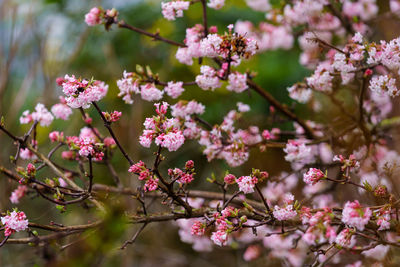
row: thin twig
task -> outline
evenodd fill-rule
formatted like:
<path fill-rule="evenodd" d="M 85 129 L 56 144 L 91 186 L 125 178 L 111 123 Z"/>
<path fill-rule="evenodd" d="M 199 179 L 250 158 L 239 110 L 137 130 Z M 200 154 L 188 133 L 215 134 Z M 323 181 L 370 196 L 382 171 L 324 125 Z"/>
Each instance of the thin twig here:
<path fill-rule="evenodd" d="M 133 244 L 136 240 L 139 235 L 144 229 L 147 225 L 147 223 L 144 223 L 138 230 L 130 240 L 125 241 L 123 245 L 122 245 L 120 249 L 122 250 L 126 248 L 129 244 Z"/>

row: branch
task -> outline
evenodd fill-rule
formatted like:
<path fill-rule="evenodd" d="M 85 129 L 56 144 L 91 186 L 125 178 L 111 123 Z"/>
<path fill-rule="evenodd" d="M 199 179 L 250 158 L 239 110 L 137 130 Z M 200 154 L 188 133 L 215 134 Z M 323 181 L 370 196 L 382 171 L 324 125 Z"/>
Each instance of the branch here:
<path fill-rule="evenodd" d="M 158 32 L 154 34 L 141 29 L 133 26 L 126 23 L 122 20 L 117 23 L 120 28 L 124 28 L 147 36 L 153 38 L 153 40 L 157 40 L 160 41 L 176 46 L 182 47 L 186 47 L 186 45 L 160 36 Z"/>
<path fill-rule="evenodd" d="M 308 137 L 312 139 L 315 139 L 316 137 L 313 132 L 313 131 L 304 121 L 297 117 L 298 116 L 291 111 L 285 106 L 275 99 L 270 93 L 266 91 L 253 81 L 249 78 L 247 81 L 248 86 L 254 90 L 260 95 L 264 98 L 273 106 L 281 112 L 287 117 L 296 122 L 304 129 Z"/>
<path fill-rule="evenodd" d="M 92 102 L 93 105 L 96 109 L 100 115 L 104 123 L 104 125 L 107 129 L 117 145 L 121 152 L 127 160 L 131 166 L 132 164 L 133 166 L 134 162 L 125 151 L 116 137 L 112 129 L 110 124 L 104 116 L 101 110 L 98 106 L 96 102 Z"/>
<path fill-rule="evenodd" d="M 138 230 L 131 239 L 125 242 L 124 243 L 121 247 L 120 249 L 122 250 L 126 248 L 129 244 L 133 244 L 136 240 L 139 235 L 144 229 L 147 225 L 147 223 L 144 223 Z"/>

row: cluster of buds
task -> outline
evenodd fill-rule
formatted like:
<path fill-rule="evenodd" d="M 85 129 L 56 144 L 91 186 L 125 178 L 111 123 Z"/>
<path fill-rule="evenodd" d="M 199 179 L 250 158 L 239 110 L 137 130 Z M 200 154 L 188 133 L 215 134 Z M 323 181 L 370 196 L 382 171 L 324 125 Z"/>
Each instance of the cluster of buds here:
<path fill-rule="evenodd" d="M 278 139 L 281 132 L 282 131 L 278 128 L 272 128 L 272 130 L 271 131 L 267 130 L 264 130 L 262 133 L 262 137 L 266 140 L 276 140 Z"/>
<path fill-rule="evenodd" d="M 168 108 L 168 104 L 164 101 L 161 105 L 160 103 L 155 104 L 157 116 L 153 116 L 152 118 L 146 118 L 146 121 L 144 123 L 145 129 L 140 137 L 140 144 L 145 147 L 149 147 L 154 139 L 156 145 L 167 148 L 170 151 L 175 151 L 180 148 L 183 144 L 185 140 L 182 132 L 179 127 L 179 121 L 173 118 L 167 118 L 166 113 Z"/>
<path fill-rule="evenodd" d="M 52 142 L 63 142 L 64 140 L 64 134 L 63 132 L 55 131 L 54 131 L 49 133 L 49 138 L 51 141 Z"/>
<path fill-rule="evenodd" d="M 350 158 L 346 158 L 342 155 L 336 155 L 333 157 L 333 161 L 337 161 L 341 163 L 342 164 L 341 169 L 342 173 L 343 172 L 347 170 L 356 169 L 360 167 L 360 165 L 359 160 L 358 162 L 353 154 L 352 154 L 348 157 Z"/>
<path fill-rule="evenodd" d="M 373 191 L 374 196 L 382 198 L 386 198 L 388 195 L 388 191 L 386 186 L 384 185 L 379 185 L 375 187 Z"/>
<path fill-rule="evenodd" d="M 236 179 L 235 175 L 228 173 L 227 173 L 224 178 L 224 182 L 229 185 L 236 183 Z"/>
<path fill-rule="evenodd" d="M 320 181 L 320 180 L 328 178 L 327 177 L 327 170 L 325 173 L 320 170 L 321 169 L 314 168 L 310 168 L 307 173 L 306 172 L 303 176 L 303 180 L 306 184 L 310 185 L 314 185 Z"/>
<path fill-rule="evenodd" d="M 116 111 L 110 113 L 108 112 L 102 112 L 103 115 L 108 122 L 115 122 L 119 120 L 122 115 L 122 112 Z"/>
<path fill-rule="evenodd" d="M 131 166 L 128 171 L 135 174 L 139 175 L 138 179 L 144 181 L 142 180 L 146 181 L 144 186 L 144 190 L 145 192 L 149 191 L 153 191 L 157 189 L 158 187 L 158 183 L 159 179 L 147 168 L 144 162 L 140 161 L 139 162 Z"/>
<path fill-rule="evenodd" d="M 269 174 L 268 173 L 264 171 L 260 171 L 259 169 L 253 169 L 251 175 L 249 176 L 242 176 L 236 179 L 236 183 L 238 184 L 239 188 L 239 190 L 246 194 L 253 193 L 255 188 L 256 184 L 268 178 Z M 226 175 L 224 179 L 224 181 L 226 177 L 227 182 L 232 183 L 231 178 L 232 180 L 232 176 L 230 176 Z"/>
<path fill-rule="evenodd" d="M 25 169 L 21 167 L 17 167 L 17 169 L 16 169 L 19 174 L 23 176 L 24 177 L 20 179 L 19 182 L 21 185 L 25 185 L 29 183 L 31 179 L 33 179 L 36 175 L 36 167 L 31 163 L 29 163 Z"/>
<path fill-rule="evenodd" d="M 108 30 L 111 26 L 113 24 L 118 22 L 117 18 L 118 14 L 118 11 L 114 8 L 105 10 L 101 7 L 93 7 L 85 16 L 85 22 L 86 22 L 88 26 L 93 26 L 101 24 L 104 24 L 106 29 Z"/>
<path fill-rule="evenodd" d="M 11 212 L 7 212 L 7 216 L 1 217 L 1 222 L 4 226 L 5 229 L 4 234 L 6 237 L 16 232 L 23 231 L 28 228 L 28 221 L 24 212 L 19 212 L 19 211 L 15 209 L 15 210 Z"/>
<path fill-rule="evenodd" d="M 390 205 L 385 205 L 385 206 L 381 208 L 378 210 L 374 211 L 374 217 L 376 218 L 376 222 L 379 227 L 378 229 L 379 231 L 384 230 L 390 229 L 390 227 L 391 213 L 392 209 Z"/>
<path fill-rule="evenodd" d="M 123 97 L 123 99 L 126 103 L 131 104 L 133 103 L 132 96 L 134 94 L 140 94 L 143 100 L 148 101 L 155 101 L 160 100 L 163 96 L 164 92 L 156 87 L 159 82 L 158 74 L 153 73 L 149 66 L 143 67 L 140 65 L 136 65 L 136 72 L 131 72 L 123 71 L 123 78 L 117 81 L 117 85 L 120 91 L 118 95 L 119 97 Z"/>
<path fill-rule="evenodd" d="M 300 212 L 300 217 L 303 224 L 309 225 L 306 232 L 302 238 L 308 245 L 315 245 L 319 243 L 325 242 L 327 240 L 331 243 L 335 241 L 336 236 L 336 232 L 333 226 L 330 225 L 335 216 L 330 208 L 326 208 L 322 211 L 319 211 L 312 215 L 309 208 L 303 206 Z"/>
<path fill-rule="evenodd" d="M 79 78 L 77 78 L 73 75 L 65 75 L 65 78 L 57 78 L 57 84 L 61 86 L 66 98 L 65 97 L 66 104 L 72 108 L 88 108 L 92 102 L 98 101 L 105 97 L 108 91 L 108 85 L 103 82 L 104 81 L 94 80 L 92 77 L 90 80 Z"/>
<path fill-rule="evenodd" d="M 195 172 L 194 171 L 194 162 L 191 160 L 190 160 L 186 162 L 184 171 L 178 168 L 172 169 L 168 169 L 168 174 L 171 178 L 171 180 L 176 181 L 177 181 L 181 184 L 187 184 L 193 181 L 194 179 Z"/>
<path fill-rule="evenodd" d="M 206 224 L 199 221 L 195 221 L 192 226 L 191 229 L 191 234 L 194 235 L 200 236 L 204 235 L 206 227 Z"/>
<path fill-rule="evenodd" d="M 243 223 L 247 222 L 247 217 L 243 216 L 239 218 L 239 210 L 230 206 L 229 206 L 223 210 L 219 213 L 218 212 L 213 215 L 215 221 L 216 231 L 211 234 L 211 239 L 215 244 L 219 246 L 223 246 L 227 244 L 228 239 L 228 235 L 235 229 L 241 227 Z"/>
<path fill-rule="evenodd" d="M 297 210 L 299 209 L 299 205 L 298 201 L 294 202 L 294 197 L 293 195 L 288 193 L 284 197 L 284 203 L 283 207 L 276 205 L 274 206 L 273 217 L 279 221 L 284 221 L 292 219 L 297 216 Z"/>
<path fill-rule="evenodd" d="M 79 138 L 75 136 L 73 137 L 67 137 L 67 142 L 71 150 L 78 150 L 79 155 L 83 157 L 88 157 L 92 158 L 97 161 L 101 161 L 103 159 L 104 155 L 103 149 L 105 144 L 101 143 L 96 143 L 94 139 L 89 137 L 81 137 Z"/>

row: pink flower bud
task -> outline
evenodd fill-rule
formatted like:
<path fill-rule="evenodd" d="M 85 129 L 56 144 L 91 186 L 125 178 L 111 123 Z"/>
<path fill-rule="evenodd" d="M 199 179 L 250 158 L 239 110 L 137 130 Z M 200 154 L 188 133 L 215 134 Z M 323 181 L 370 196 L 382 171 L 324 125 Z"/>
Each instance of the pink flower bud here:
<path fill-rule="evenodd" d="M 234 184 L 236 179 L 236 177 L 232 174 L 227 174 L 224 178 L 224 182 L 227 184 Z"/>
<path fill-rule="evenodd" d="M 193 160 L 190 160 L 186 162 L 185 167 L 187 170 L 190 170 L 194 168 L 194 164 Z"/>
<path fill-rule="evenodd" d="M 62 86 L 62 85 L 65 81 L 63 77 L 60 77 L 56 78 L 56 81 L 57 85 Z"/>
<path fill-rule="evenodd" d="M 217 26 L 212 26 L 209 28 L 209 32 L 212 33 L 217 33 L 218 31 L 218 30 Z"/>

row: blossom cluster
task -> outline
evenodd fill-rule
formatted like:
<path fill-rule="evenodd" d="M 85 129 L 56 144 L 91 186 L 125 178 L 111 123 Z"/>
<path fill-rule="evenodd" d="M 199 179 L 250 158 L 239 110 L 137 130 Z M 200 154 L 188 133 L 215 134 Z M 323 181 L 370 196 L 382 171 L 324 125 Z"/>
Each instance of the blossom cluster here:
<path fill-rule="evenodd" d="M 123 77 L 117 81 L 117 85 L 120 91 L 118 96 L 122 97 L 125 103 L 130 104 L 134 103 L 132 98 L 133 94 L 139 94 L 143 100 L 151 102 L 161 100 L 165 93 L 169 96 L 174 99 L 180 96 L 185 90 L 183 87 L 184 83 L 181 81 L 173 82 L 175 81 L 169 81 L 165 86 L 163 90 L 158 89 L 155 85 L 161 83 L 158 81 L 152 81 L 150 82 L 148 81 L 154 79 L 154 77 L 148 77 L 147 74 L 143 73 L 140 74 L 132 72 L 127 72 L 126 69 L 123 73 Z"/>
<path fill-rule="evenodd" d="M 139 180 L 145 180 L 144 190 L 145 192 L 149 191 L 153 191 L 157 189 L 158 187 L 158 183 L 159 179 L 152 173 L 152 171 L 147 168 L 146 167 L 145 163 L 141 161 L 139 161 L 139 162 L 131 166 L 128 171 L 135 174 L 139 175 Z"/>
<path fill-rule="evenodd" d="M 15 210 L 5 216 L 0 218 L 1 219 L 1 223 L 3 224 L 5 228 L 4 234 L 6 237 L 16 232 L 25 231 L 28 227 L 28 220 L 24 212 Z"/>
<path fill-rule="evenodd" d="M 156 145 L 167 148 L 170 151 L 175 151 L 183 145 L 185 138 L 181 130 L 180 130 L 178 121 L 174 118 L 168 118 L 165 116 L 167 112 L 168 108 L 168 104 L 165 102 L 155 104 L 157 116 L 153 116 L 152 118 L 146 118 L 144 123 L 145 129 L 140 137 L 140 144 L 145 147 L 149 147 L 154 139 Z"/>
<path fill-rule="evenodd" d="M 172 181 L 176 181 L 181 184 L 187 184 L 193 181 L 194 179 L 194 162 L 191 160 L 190 160 L 186 162 L 184 171 L 178 168 L 170 169 L 168 169 L 168 174 L 170 177 Z"/>
<path fill-rule="evenodd" d="M 59 80 L 59 85 L 62 86 L 63 93 L 65 94 L 66 98 L 65 97 L 66 104 L 72 108 L 86 108 L 90 107 L 91 103 L 98 101 L 105 97 L 108 91 L 108 85 L 101 81 L 97 80 L 88 80 L 80 78 L 76 78 L 74 75 L 70 76 L 65 74 L 65 78 Z"/>

